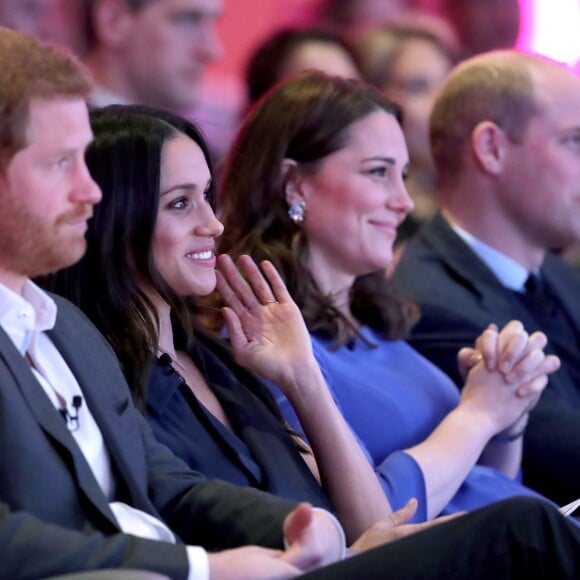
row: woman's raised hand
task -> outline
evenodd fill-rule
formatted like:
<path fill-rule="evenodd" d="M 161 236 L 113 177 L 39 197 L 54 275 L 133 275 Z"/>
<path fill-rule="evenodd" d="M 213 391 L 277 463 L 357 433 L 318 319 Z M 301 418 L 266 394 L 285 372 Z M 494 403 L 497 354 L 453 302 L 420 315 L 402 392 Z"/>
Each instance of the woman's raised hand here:
<path fill-rule="evenodd" d="M 281 386 L 290 382 L 306 363 L 312 363 L 313 357 L 310 337 L 300 311 L 288 292 L 284 283 L 274 266 L 268 261 L 264 261 L 258 266 L 251 257 L 244 255 L 239 258 L 239 270 L 228 255 L 219 255 L 218 260 L 217 289 L 227 305 L 223 312 L 236 361 L 243 366 Z"/>

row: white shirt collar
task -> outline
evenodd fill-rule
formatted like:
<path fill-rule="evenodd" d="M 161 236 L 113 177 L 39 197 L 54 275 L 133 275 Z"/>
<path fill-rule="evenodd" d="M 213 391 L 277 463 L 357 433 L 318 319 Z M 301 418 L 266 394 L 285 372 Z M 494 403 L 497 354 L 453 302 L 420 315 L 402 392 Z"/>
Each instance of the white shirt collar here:
<path fill-rule="evenodd" d="M 26 280 L 21 296 L 0 283 L 0 325 L 7 333 L 21 354 L 24 355 L 28 350 L 33 334 L 52 329 L 56 321 L 57 307 L 54 301 L 41 289 L 31 281 Z"/>
<path fill-rule="evenodd" d="M 116 104 L 127 105 L 132 104 L 130 100 L 121 96 L 106 88 L 100 85 L 96 85 L 89 96 L 88 100 L 91 107 L 98 108 Z"/>
<path fill-rule="evenodd" d="M 524 285 L 530 273 L 520 264 L 514 260 L 480 240 L 454 223 L 448 220 L 449 225 L 455 232 L 478 256 L 494 274 L 503 285 L 512 290 L 520 292 L 524 290 Z"/>

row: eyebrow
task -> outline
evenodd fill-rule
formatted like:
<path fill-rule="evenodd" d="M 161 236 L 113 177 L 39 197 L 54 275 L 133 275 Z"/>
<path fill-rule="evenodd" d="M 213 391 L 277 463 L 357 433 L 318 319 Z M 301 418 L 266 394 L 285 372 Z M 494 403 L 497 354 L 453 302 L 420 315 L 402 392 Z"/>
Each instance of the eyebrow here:
<path fill-rule="evenodd" d="M 178 190 L 184 190 L 182 189 L 191 190 L 196 190 L 200 188 L 201 187 L 197 184 L 193 183 L 182 183 L 184 184 L 179 184 L 175 185 L 164 191 L 160 192 L 160 197 L 164 196 Z"/>
<path fill-rule="evenodd" d="M 384 162 L 391 165 L 395 165 L 396 164 L 396 160 L 394 158 L 390 157 L 377 156 L 373 156 L 371 157 L 362 159 L 362 162 L 374 162 L 379 161 Z"/>
<path fill-rule="evenodd" d="M 209 179 L 206 185 L 202 188 L 200 184 L 188 182 L 174 185 L 168 189 L 161 192 L 160 197 L 164 196 L 178 190 L 196 190 L 200 189 L 205 192 L 210 189 L 212 185 L 213 179 Z"/>

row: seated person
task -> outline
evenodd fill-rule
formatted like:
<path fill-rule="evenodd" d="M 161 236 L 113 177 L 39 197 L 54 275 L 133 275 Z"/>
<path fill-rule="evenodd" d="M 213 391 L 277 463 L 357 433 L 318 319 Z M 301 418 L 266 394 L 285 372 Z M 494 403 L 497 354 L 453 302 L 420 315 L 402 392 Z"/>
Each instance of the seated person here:
<path fill-rule="evenodd" d="M 418 534 L 329 567 L 317 568 L 340 557 L 340 528 L 326 512 L 260 492 L 204 479 L 157 442 L 133 405 L 115 357 L 102 337 L 79 311 L 66 300 L 45 294 L 30 279 L 72 264 L 84 254 L 87 221 L 102 195 L 86 168 L 84 153 L 92 138 L 85 99 L 91 84 L 76 61 L 17 33 L 0 28 L 0 394 L 0 557 L 2 577 L 14 579 L 45 578 L 59 574 L 96 570 L 137 569 L 158 572 L 173 579 L 290 578 L 306 571 L 309 579 L 379 577 L 392 574 L 413 578 L 440 577 L 485 578 L 492 569 L 497 577 L 516 570 L 525 576 L 536 572 L 539 566 L 550 577 L 573 577 L 580 565 L 580 536 L 577 529 L 543 501 L 513 501 L 442 524 L 442 535 Z M 535 558 L 539 544 L 546 548 Z"/>
<path fill-rule="evenodd" d="M 409 167 L 406 186 L 415 206 L 398 229 L 396 244 L 402 242 L 416 232 L 424 222 L 436 212 L 438 207 L 437 175 L 434 167 L 429 144 L 428 121 L 436 94 L 457 59 L 453 44 L 434 26 L 429 26 L 418 19 L 405 24 L 394 24 L 368 30 L 357 39 L 353 46 L 357 56 L 363 79 L 376 87 L 402 109 L 402 127 L 409 154 Z"/>
<path fill-rule="evenodd" d="M 312 72 L 294 77 L 276 87 L 253 109 L 239 132 L 224 170 L 223 190 L 225 231 L 219 248 L 235 257 L 246 253 L 259 260 L 267 258 L 278 268 L 305 318 L 313 340 L 314 351 L 334 399 L 367 452 L 395 510 L 405 500 L 400 491 L 412 489 L 419 502 L 418 517 L 431 518 L 440 514 L 472 509 L 506 497 L 535 494 L 518 482 L 522 436 L 529 414 L 547 381 L 545 376 L 535 382 L 525 397 L 518 396 L 516 387 L 508 389 L 498 369 L 485 376 L 470 372 L 461 398 L 452 381 L 401 340 L 407 328 L 404 305 L 392 293 L 383 272 L 389 266 L 396 229 L 413 205 L 404 184 L 409 158 L 395 107 L 375 89 L 351 81 Z M 545 345 L 545 337 L 536 334 L 529 338 L 514 321 L 499 336 L 500 346 L 512 338 L 533 349 Z M 295 430 L 301 426 L 287 397 L 280 397 L 283 411 Z M 545 362 L 549 373 L 557 368 L 558 360 L 549 356 Z M 492 327 L 485 332 L 498 335 Z"/>
<path fill-rule="evenodd" d="M 549 339 L 548 351 L 560 357 L 562 367 L 553 375 L 541 401 L 531 414 L 525 436 L 522 466 L 524 482 L 558 503 L 565 504 L 579 496 L 580 459 L 580 273 L 550 251 L 580 242 L 580 164 L 580 77 L 562 65 L 537 56 L 511 51 L 498 51 L 472 58 L 455 68 L 436 101 L 430 121 L 433 156 L 440 177 L 441 211 L 409 245 L 396 272 L 396 283 L 421 308 L 421 317 L 410 336 L 412 345 L 461 385 L 454 361 L 454 351 L 471 342 L 491 320 L 501 324 L 516 316 L 528 329 L 543 331 Z"/>
<path fill-rule="evenodd" d="M 256 330 L 254 353 L 234 352 L 248 368 L 279 384 L 290 395 L 294 392 L 309 398 L 329 398 L 325 406 L 302 405 L 300 413 L 315 455 L 289 433 L 267 388 L 237 364 L 229 350 L 199 330 L 195 317 L 195 296 L 204 296 L 216 289 L 214 242 L 224 229 L 212 210 L 214 188 L 207 148 L 195 126 L 168 113 L 156 112 L 145 108 L 114 106 L 90 113 L 94 139 L 86 154 L 87 165 L 104 195 L 89 224 L 87 251 L 78 263 L 53 275 L 47 286 L 76 303 L 112 343 L 137 402 L 141 405 L 156 437 L 193 468 L 208 476 L 266 491 L 336 511 L 351 542 L 378 519 L 392 512 L 378 481 L 324 385 L 299 311 L 266 301 L 256 301 L 246 324 L 266 324 L 273 310 L 283 323 Z M 123 160 L 123 171 L 116 171 L 119 158 Z M 328 428 L 323 431 L 316 427 L 323 422 Z"/>

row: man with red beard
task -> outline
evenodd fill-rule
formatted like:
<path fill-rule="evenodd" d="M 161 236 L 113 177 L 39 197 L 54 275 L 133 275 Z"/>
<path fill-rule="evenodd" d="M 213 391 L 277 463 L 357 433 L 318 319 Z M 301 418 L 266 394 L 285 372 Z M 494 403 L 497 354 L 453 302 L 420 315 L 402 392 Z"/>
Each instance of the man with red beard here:
<path fill-rule="evenodd" d="M 320 567 L 339 559 L 345 547 L 340 525 L 329 512 L 214 480 L 191 470 L 154 439 L 144 419 L 137 413 L 118 364 L 107 343 L 82 314 L 64 299 L 45 293 L 29 279 L 74 263 L 84 253 L 86 223 L 101 195 L 85 166 L 84 153 L 92 138 L 85 100 L 91 85 L 84 71 L 73 59 L 11 30 L 0 29 L 0 576 L 4 578 L 46 578 L 52 575 L 105 569 L 116 570 L 108 578 L 123 578 L 122 569 L 136 568 L 188 580 L 291 578 L 304 572 L 310 580 L 387 577 L 472 579 L 509 576 L 575 578 L 580 570 L 580 530 L 545 503 L 529 499 L 512 500 L 445 523 L 432 532 L 419 533 L 329 567 Z M 398 526 L 395 513 L 372 528 L 366 545 L 396 540 L 418 528 Z"/>

